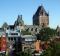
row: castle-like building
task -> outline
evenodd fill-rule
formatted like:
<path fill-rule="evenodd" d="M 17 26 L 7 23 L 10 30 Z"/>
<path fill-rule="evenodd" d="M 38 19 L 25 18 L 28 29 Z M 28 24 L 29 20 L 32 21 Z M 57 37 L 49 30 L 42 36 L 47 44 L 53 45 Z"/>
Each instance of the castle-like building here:
<path fill-rule="evenodd" d="M 37 25 L 41 28 L 44 27 L 48 27 L 49 25 L 49 13 L 47 13 L 42 5 L 40 6 L 39 6 L 36 12 L 33 16 L 33 25 Z"/>
<path fill-rule="evenodd" d="M 22 15 L 18 15 L 18 17 L 14 24 L 15 25 L 8 25 L 8 29 L 14 29 L 18 28 L 22 30 L 25 30 L 29 32 L 37 32 L 38 33 L 39 32 L 41 28 L 45 27 L 49 27 L 49 13 L 47 13 L 42 5 L 40 6 L 39 6 L 37 10 L 33 16 L 32 20 L 33 18 L 33 25 L 24 25 L 24 22 L 22 18 Z"/>

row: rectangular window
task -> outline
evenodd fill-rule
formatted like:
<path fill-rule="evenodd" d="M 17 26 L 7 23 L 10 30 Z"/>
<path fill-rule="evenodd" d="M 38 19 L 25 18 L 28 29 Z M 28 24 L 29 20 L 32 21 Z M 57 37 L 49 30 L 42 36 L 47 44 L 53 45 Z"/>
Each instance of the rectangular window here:
<path fill-rule="evenodd" d="M 18 41 L 20 41 L 20 37 L 19 36 Z"/>
<path fill-rule="evenodd" d="M 13 41 L 13 38 L 10 39 Z"/>
<path fill-rule="evenodd" d="M 10 40 L 10 38 L 7 39 Z"/>
<path fill-rule="evenodd" d="M 11 35 L 18 35 L 18 33 L 11 33 Z"/>
<path fill-rule="evenodd" d="M 32 39 L 25 39 L 25 41 L 32 41 Z"/>

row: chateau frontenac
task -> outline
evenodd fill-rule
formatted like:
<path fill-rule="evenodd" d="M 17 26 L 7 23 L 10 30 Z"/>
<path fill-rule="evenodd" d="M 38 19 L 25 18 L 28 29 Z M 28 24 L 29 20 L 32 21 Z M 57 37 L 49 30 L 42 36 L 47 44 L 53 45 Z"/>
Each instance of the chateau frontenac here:
<path fill-rule="evenodd" d="M 18 15 L 18 17 L 14 24 L 15 25 L 4 25 L 5 28 L 12 29 L 20 28 L 21 30 L 25 30 L 32 33 L 33 32 L 39 33 L 39 30 L 44 27 L 49 27 L 49 13 L 47 13 L 42 5 L 40 6 L 39 6 L 37 10 L 33 16 L 32 20 L 33 18 L 33 24 L 31 25 L 25 25 L 23 20 L 22 15 Z"/>

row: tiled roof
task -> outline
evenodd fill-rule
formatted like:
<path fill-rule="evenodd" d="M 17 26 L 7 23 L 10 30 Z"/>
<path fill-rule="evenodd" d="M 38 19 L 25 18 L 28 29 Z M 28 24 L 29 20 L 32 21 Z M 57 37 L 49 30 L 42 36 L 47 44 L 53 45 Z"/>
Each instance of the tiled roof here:
<path fill-rule="evenodd" d="M 60 41 L 60 38 L 56 38 L 52 41 Z"/>

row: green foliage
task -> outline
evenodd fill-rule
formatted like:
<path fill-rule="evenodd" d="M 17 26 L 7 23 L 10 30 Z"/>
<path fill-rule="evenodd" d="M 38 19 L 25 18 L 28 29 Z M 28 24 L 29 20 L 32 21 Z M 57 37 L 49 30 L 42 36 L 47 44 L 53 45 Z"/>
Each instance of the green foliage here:
<path fill-rule="evenodd" d="M 40 34 L 36 34 L 38 40 L 41 40 L 41 34 L 39 33 Z"/>
<path fill-rule="evenodd" d="M 24 35 L 31 35 L 31 33 L 26 31 L 22 31 L 20 32 Z"/>
<path fill-rule="evenodd" d="M 55 29 L 47 28 L 42 28 L 40 31 L 40 33 L 36 35 L 38 40 L 46 41 L 50 39 L 50 37 L 56 36 L 57 34 L 56 30 Z"/>
<path fill-rule="evenodd" d="M 42 56 L 60 56 L 60 41 L 58 42 L 56 42 L 48 46 L 48 49 L 44 51 L 43 52 L 41 55 Z"/>
<path fill-rule="evenodd" d="M 8 26 L 8 25 L 5 21 L 2 26 L 2 28 L 7 28 Z"/>
<path fill-rule="evenodd" d="M 5 56 L 10 56 L 10 54 L 8 54 Z"/>
<path fill-rule="evenodd" d="M 1 53 L 0 56 L 2 56 Z"/>
<path fill-rule="evenodd" d="M 18 52 L 17 55 L 18 56 L 32 56 L 32 53 L 27 51 L 20 51 L 22 52 Z"/>

